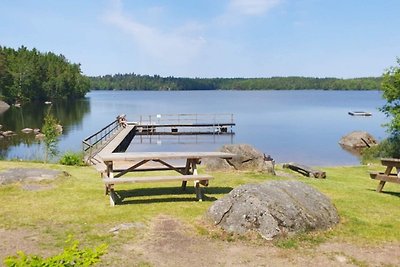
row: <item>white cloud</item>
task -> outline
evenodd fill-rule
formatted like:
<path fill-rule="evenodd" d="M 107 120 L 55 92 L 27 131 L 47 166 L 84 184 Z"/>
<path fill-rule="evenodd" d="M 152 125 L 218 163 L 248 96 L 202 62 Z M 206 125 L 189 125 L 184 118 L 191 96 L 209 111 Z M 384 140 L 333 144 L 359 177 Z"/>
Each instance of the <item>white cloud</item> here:
<path fill-rule="evenodd" d="M 286 0 L 230 0 L 227 6 L 225 11 L 219 16 L 215 20 L 218 25 L 229 26 L 235 25 L 243 23 L 243 20 L 249 18 L 257 16 L 262 16 L 267 14 L 274 8 L 282 4 Z"/>
<path fill-rule="evenodd" d="M 134 16 L 131 16 L 124 13 L 122 5 L 120 1 L 113 1 L 113 8 L 108 11 L 104 19 L 110 24 L 125 32 L 132 37 L 133 43 L 154 60 L 155 59 L 161 61 L 160 64 L 166 66 L 170 65 L 175 66 L 184 65 L 193 60 L 198 54 L 206 42 L 201 33 L 202 28 L 201 25 L 194 23 L 188 23 L 184 25 L 164 31 L 159 28 L 142 23 L 136 20 Z M 152 7 L 150 11 L 159 10 L 159 9 Z"/>
<path fill-rule="evenodd" d="M 283 2 L 283 0 L 231 0 L 230 4 L 229 5 L 229 11 L 227 12 L 232 12 L 237 14 L 250 15 L 262 15 L 266 13 Z"/>

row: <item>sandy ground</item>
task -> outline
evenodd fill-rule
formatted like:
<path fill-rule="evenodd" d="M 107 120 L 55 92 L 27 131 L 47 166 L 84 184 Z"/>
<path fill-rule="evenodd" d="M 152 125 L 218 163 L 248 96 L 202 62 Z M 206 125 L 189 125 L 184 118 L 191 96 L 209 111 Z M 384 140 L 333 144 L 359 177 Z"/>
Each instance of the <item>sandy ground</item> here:
<path fill-rule="evenodd" d="M 140 237 L 116 247 L 110 248 L 108 253 L 103 257 L 103 261 L 99 266 L 307 266 L 311 265 L 316 266 L 400 266 L 400 243 L 385 244 L 377 247 L 369 246 L 362 247 L 357 245 L 330 241 L 311 248 L 285 249 L 279 248 L 268 242 L 254 244 L 248 241 L 240 241 L 236 240 L 230 242 L 197 235 L 190 225 L 185 225 L 178 220 L 161 214 L 153 220 L 150 225 L 131 229 L 121 230 L 113 234 L 119 235 L 126 231 L 141 231 Z M 0 256 L 2 260 L 8 255 L 13 255 L 17 250 L 47 256 L 57 252 L 49 250 L 48 246 L 43 246 L 43 242 L 50 242 L 51 237 L 43 237 L 37 233 L 24 230 L 10 230 L 0 229 Z"/>

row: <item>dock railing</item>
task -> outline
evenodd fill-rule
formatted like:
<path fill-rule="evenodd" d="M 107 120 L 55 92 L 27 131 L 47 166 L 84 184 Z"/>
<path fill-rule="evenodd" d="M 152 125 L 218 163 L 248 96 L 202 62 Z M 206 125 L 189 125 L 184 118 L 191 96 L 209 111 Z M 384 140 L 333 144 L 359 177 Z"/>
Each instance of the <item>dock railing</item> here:
<path fill-rule="evenodd" d="M 111 137 L 115 136 L 116 133 L 120 131 L 123 127 L 118 119 L 115 120 L 104 127 L 102 129 L 91 135 L 82 141 L 82 149 L 84 153 L 86 162 L 90 161 L 101 148 L 109 141 Z"/>
<path fill-rule="evenodd" d="M 221 113 L 219 114 L 168 114 L 146 115 L 141 115 L 137 121 L 139 125 L 174 125 L 172 124 L 181 125 L 198 125 L 205 124 L 218 125 L 222 124 L 229 125 L 234 125 L 234 114 L 229 114 Z"/>

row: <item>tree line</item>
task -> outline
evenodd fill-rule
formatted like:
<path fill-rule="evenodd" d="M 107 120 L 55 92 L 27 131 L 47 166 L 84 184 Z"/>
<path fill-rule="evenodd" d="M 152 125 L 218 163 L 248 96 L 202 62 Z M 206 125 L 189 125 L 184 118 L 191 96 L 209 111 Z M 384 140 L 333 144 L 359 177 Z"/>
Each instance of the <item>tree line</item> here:
<path fill-rule="evenodd" d="M 351 78 L 353 79 L 325 78 L 299 77 L 282 77 L 260 78 L 190 78 L 168 77 L 161 77 L 158 75 L 151 76 L 147 75 L 140 75 L 132 73 L 130 74 L 119 74 L 90 77 L 91 87 L 92 90 L 294 90 L 311 89 L 334 90 L 380 90 L 382 77 Z"/>
<path fill-rule="evenodd" d="M 51 52 L 42 53 L 35 49 L 30 50 L 23 46 L 17 49 L 9 48 L 0 46 L 0 93 L 5 100 L 9 102 L 22 102 L 34 100 L 63 99 L 70 99 L 83 97 L 90 89 L 90 80 L 85 76 L 81 74 L 80 64 L 71 64 L 63 55 L 57 55 Z"/>

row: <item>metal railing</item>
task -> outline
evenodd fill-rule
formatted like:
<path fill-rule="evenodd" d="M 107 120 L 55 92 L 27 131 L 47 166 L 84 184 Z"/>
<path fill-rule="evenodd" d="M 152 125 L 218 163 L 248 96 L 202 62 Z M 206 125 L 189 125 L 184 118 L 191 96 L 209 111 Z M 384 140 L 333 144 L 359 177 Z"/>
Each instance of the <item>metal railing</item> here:
<path fill-rule="evenodd" d="M 112 137 L 123 127 L 118 119 L 115 120 L 104 127 L 102 129 L 91 135 L 82 141 L 82 149 L 85 155 L 86 159 L 86 161 L 89 161 L 103 146 Z"/>
<path fill-rule="evenodd" d="M 222 113 L 220 114 L 167 114 L 145 115 L 140 115 L 137 121 L 138 125 L 165 124 L 206 124 L 204 123 L 211 124 L 234 124 L 234 114 L 226 114 Z"/>

